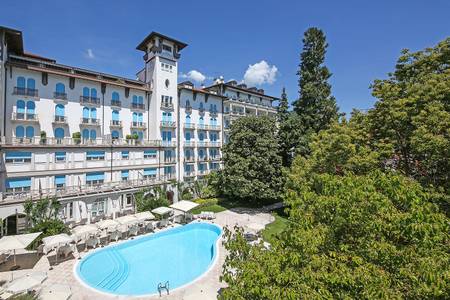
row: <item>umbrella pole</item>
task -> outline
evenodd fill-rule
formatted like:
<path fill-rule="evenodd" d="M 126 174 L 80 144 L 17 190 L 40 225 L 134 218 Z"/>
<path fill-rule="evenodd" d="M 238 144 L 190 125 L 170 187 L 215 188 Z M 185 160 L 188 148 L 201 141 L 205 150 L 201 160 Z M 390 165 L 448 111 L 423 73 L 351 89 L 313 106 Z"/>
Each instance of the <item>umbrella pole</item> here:
<path fill-rule="evenodd" d="M 16 263 L 16 250 L 15 249 L 13 250 L 14 254 L 14 266 L 15 268 L 17 264 Z"/>

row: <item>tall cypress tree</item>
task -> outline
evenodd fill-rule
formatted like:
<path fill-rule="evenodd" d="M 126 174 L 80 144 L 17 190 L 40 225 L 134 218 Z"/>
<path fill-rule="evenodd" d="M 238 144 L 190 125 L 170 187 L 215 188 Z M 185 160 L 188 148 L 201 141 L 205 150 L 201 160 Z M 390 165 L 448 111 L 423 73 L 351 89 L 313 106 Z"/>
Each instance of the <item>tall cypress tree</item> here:
<path fill-rule="evenodd" d="M 317 28 L 312 27 L 305 32 L 303 40 L 303 50 L 301 54 L 301 61 L 297 75 L 299 75 L 299 99 L 293 102 L 294 110 L 301 118 L 305 132 L 317 132 L 328 127 L 331 122 L 338 118 L 338 109 L 335 99 L 331 94 L 331 85 L 327 82 L 331 75 L 328 69 L 324 64 L 325 56 L 328 45 L 323 31 Z"/>
<path fill-rule="evenodd" d="M 288 108 L 289 110 L 289 105 L 285 88 L 284 86 L 283 88 L 280 101 L 279 100 L 279 104 L 277 108 L 277 113 L 278 121 L 281 122 L 287 119 L 287 118 L 289 114 Z"/>

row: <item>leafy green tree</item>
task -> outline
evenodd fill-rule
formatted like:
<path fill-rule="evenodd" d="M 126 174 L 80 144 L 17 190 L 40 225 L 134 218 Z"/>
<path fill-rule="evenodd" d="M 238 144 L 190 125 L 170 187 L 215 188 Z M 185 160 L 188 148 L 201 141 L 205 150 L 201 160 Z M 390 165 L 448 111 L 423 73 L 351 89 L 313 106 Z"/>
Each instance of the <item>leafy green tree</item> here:
<path fill-rule="evenodd" d="M 297 153 L 306 154 L 309 150 L 308 145 L 309 137 L 305 135 L 303 130 L 301 117 L 295 113 L 289 112 L 284 120 L 280 121 L 278 125 L 278 136 L 280 152 L 282 159 L 283 166 L 290 167 L 294 158 Z"/>
<path fill-rule="evenodd" d="M 378 171 L 365 175 L 346 174 L 342 176 L 311 173 L 305 177 L 302 161 L 295 160 L 288 180 L 286 201 L 290 207 L 289 212 L 290 226 L 272 244 L 268 251 L 260 245 L 255 247 L 249 246 L 238 228 L 234 233 L 225 229 L 225 246 L 228 252 L 223 269 L 222 279 L 228 284 L 220 299 L 434 299 L 448 299 L 450 295 L 450 256 L 448 249 L 450 226 L 447 218 L 432 201 L 433 195 L 428 193 L 416 182 L 400 175 L 386 174 Z"/>
<path fill-rule="evenodd" d="M 289 113 L 289 104 L 286 91 L 284 87 L 283 88 L 281 96 L 279 103 L 277 107 L 277 119 L 280 124 L 282 122 L 288 117 Z"/>
<path fill-rule="evenodd" d="M 221 173 L 221 191 L 224 196 L 231 199 L 241 200 L 260 204 L 275 201 L 280 199 L 283 184 L 282 167 L 281 157 L 279 155 L 278 142 L 276 136 L 276 124 L 275 119 L 267 116 L 254 116 L 239 118 L 232 124 L 230 134 L 230 139 L 223 149 L 223 155 L 224 167 Z"/>
<path fill-rule="evenodd" d="M 169 206 L 169 201 L 167 196 L 168 188 L 167 184 L 162 186 L 156 186 L 149 189 L 142 190 L 135 194 L 136 208 L 138 212 L 146 211 L 150 211 L 155 208 L 163 206 Z"/>
<path fill-rule="evenodd" d="M 299 75 L 299 99 L 293 102 L 294 110 L 301 118 L 303 124 L 304 134 L 314 133 L 327 128 L 334 121 L 338 119 L 338 110 L 335 99 L 331 93 L 331 86 L 327 81 L 332 75 L 324 64 L 326 51 L 328 46 L 325 35 L 322 30 L 312 27 L 305 32 L 303 40 L 303 50 L 301 54 L 301 61 L 297 75 Z"/>
<path fill-rule="evenodd" d="M 450 37 L 436 45 L 435 47 L 416 52 L 404 50 L 397 62 L 394 72 L 389 74 L 389 79 L 375 80 L 372 86 L 373 90 L 373 95 L 379 99 L 375 104 L 375 108 L 369 111 L 369 127 L 371 136 L 380 144 L 390 144 L 393 150 L 391 157 L 399 161 L 399 169 L 408 176 L 413 177 L 426 184 L 432 184 L 449 189 L 450 159 L 449 151 L 450 95 Z"/>

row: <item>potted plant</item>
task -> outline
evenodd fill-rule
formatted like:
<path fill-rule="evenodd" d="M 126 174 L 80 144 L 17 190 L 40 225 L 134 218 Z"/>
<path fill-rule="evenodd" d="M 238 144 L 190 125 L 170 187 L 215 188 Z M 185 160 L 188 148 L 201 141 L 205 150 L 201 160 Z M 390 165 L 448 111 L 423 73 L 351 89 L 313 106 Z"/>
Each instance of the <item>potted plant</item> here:
<path fill-rule="evenodd" d="M 81 133 L 79 132 L 74 132 L 72 135 L 73 140 L 76 145 L 77 143 L 77 145 L 81 143 Z"/>
<path fill-rule="evenodd" d="M 136 133 L 135 132 L 132 136 L 133 141 L 134 139 L 135 144 L 139 144 L 139 135 Z"/>
<path fill-rule="evenodd" d="M 40 134 L 40 144 L 46 144 L 47 140 L 46 139 L 46 133 L 45 131 L 41 131 Z"/>

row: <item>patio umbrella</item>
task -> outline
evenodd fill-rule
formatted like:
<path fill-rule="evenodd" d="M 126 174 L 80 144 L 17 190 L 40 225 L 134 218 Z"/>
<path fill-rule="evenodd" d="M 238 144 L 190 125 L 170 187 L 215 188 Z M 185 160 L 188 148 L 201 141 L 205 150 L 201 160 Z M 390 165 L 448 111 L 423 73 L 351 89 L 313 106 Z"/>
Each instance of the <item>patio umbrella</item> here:
<path fill-rule="evenodd" d="M 115 219 L 115 221 L 123 225 L 130 225 L 138 223 L 139 221 L 136 217 L 132 215 L 130 215 L 121 217 Z"/>
<path fill-rule="evenodd" d="M 114 229 L 120 224 L 114 220 L 106 219 L 108 220 L 103 220 L 95 224 L 99 227 L 97 228 L 99 228 L 103 230 L 106 229 L 111 230 L 109 229 Z"/>
<path fill-rule="evenodd" d="M 34 272 L 21 277 L 16 279 L 9 283 L 6 288 L 7 291 L 13 293 L 13 294 L 17 294 L 25 292 L 32 290 L 40 285 L 47 277 L 46 273 L 42 272 Z"/>
<path fill-rule="evenodd" d="M 16 261 L 16 250 L 21 249 L 23 249 L 29 246 L 42 232 L 38 232 L 36 233 L 25 234 L 17 235 L 5 236 L 0 239 L 0 252 L 3 251 L 11 251 L 11 249 L 14 253 L 14 264 L 13 268 L 17 268 Z"/>
<path fill-rule="evenodd" d="M 94 225 L 90 224 L 88 224 L 86 225 L 78 226 L 72 229 L 72 232 L 74 236 L 78 239 L 82 237 L 86 238 L 87 235 L 89 235 L 97 233 L 98 229 L 98 227 Z"/>
<path fill-rule="evenodd" d="M 56 255 L 56 265 L 58 262 L 58 251 L 60 246 L 66 245 L 72 242 L 73 242 L 73 238 L 66 234 L 59 234 L 57 235 L 49 236 L 42 239 L 42 241 L 44 245 L 44 253 L 56 247 L 55 251 Z"/>
<path fill-rule="evenodd" d="M 172 209 L 168 207 L 162 206 L 163 207 L 159 207 L 152 210 L 151 212 L 158 215 L 163 216 L 173 211 L 172 210 Z"/>
<path fill-rule="evenodd" d="M 182 211 L 182 212 L 186 213 L 198 206 L 200 205 L 196 203 L 191 201 L 186 200 L 182 200 L 180 201 L 175 203 L 169 206 L 172 208 L 176 210 Z"/>
<path fill-rule="evenodd" d="M 138 220 L 139 222 L 148 221 L 146 220 L 151 220 L 155 219 L 155 217 L 152 213 L 148 211 L 144 211 L 144 212 L 137 213 L 134 215 Z"/>
<path fill-rule="evenodd" d="M 53 284 L 53 285 L 46 287 L 45 286 L 39 294 L 39 299 L 44 300 L 64 300 L 69 299 L 72 294 L 70 286 L 59 284 Z"/>

